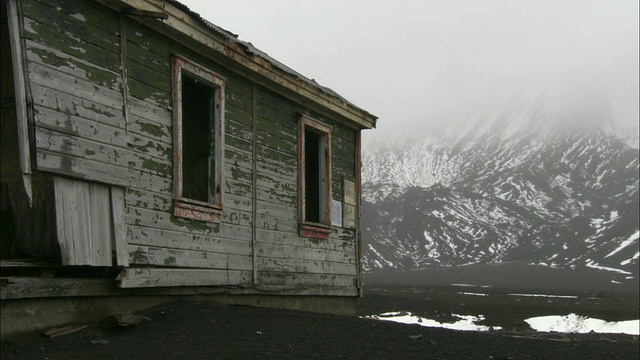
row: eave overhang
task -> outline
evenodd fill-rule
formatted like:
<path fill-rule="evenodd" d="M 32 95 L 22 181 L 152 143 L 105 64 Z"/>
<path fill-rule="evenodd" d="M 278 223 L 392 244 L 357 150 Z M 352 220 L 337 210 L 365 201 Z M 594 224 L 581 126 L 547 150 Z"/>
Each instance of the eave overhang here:
<path fill-rule="evenodd" d="M 360 129 L 370 129 L 376 126 L 377 117 L 354 105 L 330 89 L 322 86 L 298 73 L 259 50 L 249 43 L 239 40 L 237 36 L 207 21 L 184 5 L 174 0 L 95 0 L 143 24 L 191 47 L 197 51 L 260 85 L 280 93 L 323 115 L 329 116 L 353 128 Z"/>

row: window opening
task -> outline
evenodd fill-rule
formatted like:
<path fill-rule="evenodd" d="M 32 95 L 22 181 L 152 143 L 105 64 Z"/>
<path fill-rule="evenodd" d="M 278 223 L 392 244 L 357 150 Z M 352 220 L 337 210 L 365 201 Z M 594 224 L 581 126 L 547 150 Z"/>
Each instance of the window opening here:
<path fill-rule="evenodd" d="M 176 54 L 173 65 L 174 123 L 174 192 L 176 201 L 173 215 L 209 221 L 219 220 L 221 214 L 223 189 L 222 179 L 224 126 L 224 100 L 225 79 L 201 66 Z"/>
<path fill-rule="evenodd" d="M 331 127 L 303 115 L 300 124 L 300 158 L 301 208 L 300 212 L 301 218 L 301 234 L 314 237 L 326 237 L 330 228 L 331 208 Z"/>
<path fill-rule="evenodd" d="M 326 148 L 326 135 L 319 134 L 308 128 L 305 131 L 305 171 L 305 217 L 306 221 L 323 224 L 327 224 L 327 209 L 323 205 L 323 201 L 326 201 L 327 181 L 325 161 L 326 151 L 322 151 Z"/>
<path fill-rule="evenodd" d="M 211 189 L 215 187 L 214 180 L 216 175 L 212 172 L 215 168 L 216 159 L 214 155 L 215 141 L 213 134 L 214 129 L 215 89 L 212 87 L 189 76 L 182 76 L 182 129 L 183 183 L 182 196 L 186 198 L 210 203 L 214 201 Z"/>

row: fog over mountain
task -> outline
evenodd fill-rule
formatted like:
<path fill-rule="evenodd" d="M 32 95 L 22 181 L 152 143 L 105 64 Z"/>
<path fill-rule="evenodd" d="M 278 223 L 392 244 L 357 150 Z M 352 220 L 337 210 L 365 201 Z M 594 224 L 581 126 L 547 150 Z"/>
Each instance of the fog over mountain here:
<path fill-rule="evenodd" d="M 206 0 L 181 0 L 212 22 L 235 33 L 293 69 L 336 91 L 352 102 L 380 118 L 377 131 L 365 132 L 367 137 L 386 137 L 391 132 L 406 133 L 453 121 L 466 121 L 484 111 L 494 111 L 498 105 L 516 94 L 535 96 L 543 94 L 569 112 L 588 107 L 606 108 L 609 113 L 608 121 L 634 126 L 638 121 L 638 48 L 639 44 L 638 23 L 639 2 L 635 0 L 424 0 L 368 0 L 291 0 L 267 1 L 241 0 L 221 2 Z"/>
<path fill-rule="evenodd" d="M 558 112 L 556 106 L 543 97 L 536 98 L 518 97 L 475 118 L 435 127 L 429 132 L 366 141 L 363 153 L 363 209 L 364 267 L 370 271 L 390 269 L 409 270 L 434 265 L 448 266 L 521 260 L 553 267 L 571 269 L 590 268 L 608 271 L 619 281 L 638 281 L 638 246 L 639 196 L 637 128 L 621 128 L 602 120 L 608 115 L 605 108 L 586 106 L 586 111 Z M 553 123 L 561 116 L 574 116 L 576 121 L 563 121 L 560 127 Z"/>

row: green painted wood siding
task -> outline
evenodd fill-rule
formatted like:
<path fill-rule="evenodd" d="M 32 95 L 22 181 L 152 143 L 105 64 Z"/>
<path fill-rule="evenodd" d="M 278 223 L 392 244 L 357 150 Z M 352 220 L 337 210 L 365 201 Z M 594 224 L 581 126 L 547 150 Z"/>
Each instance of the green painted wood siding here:
<path fill-rule="evenodd" d="M 256 223 L 259 285 L 355 289 L 357 269 L 355 231 L 335 227 L 327 240 L 308 239 L 298 236 L 298 117 L 304 112 L 332 126 L 332 198 L 342 202 L 342 180 L 356 181 L 356 130 L 309 112 L 306 108 L 266 89 L 254 86 L 250 81 L 180 44 L 94 2 L 74 0 L 21 0 L 21 6 L 29 87 L 33 100 L 35 144 L 38 170 L 125 187 L 125 215 L 130 266 L 154 266 L 172 268 L 226 269 L 233 272 L 228 284 L 250 284 L 254 281 L 252 264 L 254 117 L 257 125 L 256 153 Z M 225 103 L 224 194 L 224 212 L 219 224 L 179 218 L 172 215 L 173 189 L 171 59 L 176 52 L 227 78 Z M 121 28 L 125 29 L 127 115 L 125 120 L 121 61 Z"/>

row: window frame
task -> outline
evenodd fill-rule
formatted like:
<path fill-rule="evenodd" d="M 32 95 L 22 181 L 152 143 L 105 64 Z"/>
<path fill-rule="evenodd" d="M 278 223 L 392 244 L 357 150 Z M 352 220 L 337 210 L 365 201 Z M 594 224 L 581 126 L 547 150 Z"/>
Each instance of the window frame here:
<path fill-rule="evenodd" d="M 299 162 L 298 166 L 299 182 L 299 221 L 300 225 L 299 232 L 301 236 L 316 238 L 327 239 L 332 227 L 331 218 L 332 185 L 332 164 L 331 135 L 332 127 L 317 120 L 313 119 L 306 115 L 301 115 L 299 121 Z M 320 212 L 325 212 L 327 220 L 326 223 L 313 222 L 306 219 L 306 208 L 307 204 L 306 197 L 306 131 L 309 129 L 316 133 L 323 135 L 326 139 L 325 170 L 326 168 L 326 204 L 319 203 L 320 208 Z"/>
<path fill-rule="evenodd" d="M 223 205 L 224 143 L 225 86 L 227 79 L 220 75 L 178 54 L 174 54 L 172 64 L 173 125 L 173 159 L 174 171 L 173 176 L 174 202 L 174 215 L 181 217 L 213 222 L 220 221 Z M 207 202 L 188 198 L 183 195 L 184 186 L 183 179 L 183 149 L 182 142 L 183 136 L 182 101 L 182 79 L 183 73 L 204 83 L 213 88 L 215 100 L 212 123 L 212 129 L 214 166 L 209 171 L 208 184 L 213 176 L 214 189 L 211 191 Z"/>

